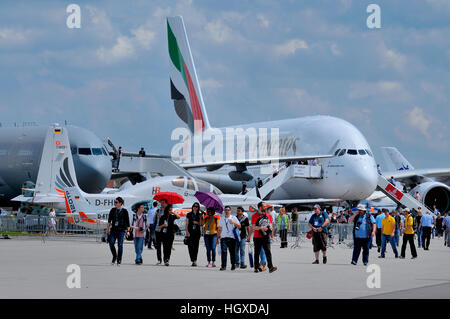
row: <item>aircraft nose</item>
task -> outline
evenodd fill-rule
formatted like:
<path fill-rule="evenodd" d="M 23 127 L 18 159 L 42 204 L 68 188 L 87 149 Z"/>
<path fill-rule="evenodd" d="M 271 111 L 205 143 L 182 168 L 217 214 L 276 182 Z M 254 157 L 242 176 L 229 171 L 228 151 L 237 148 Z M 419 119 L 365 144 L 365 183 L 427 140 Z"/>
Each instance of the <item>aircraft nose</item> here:
<path fill-rule="evenodd" d="M 376 190 L 378 177 L 375 165 L 367 162 L 362 162 L 357 165 L 358 166 L 352 179 L 351 185 L 349 191 L 349 195 L 355 199 L 353 200 L 359 200 L 364 199 L 368 197 Z"/>

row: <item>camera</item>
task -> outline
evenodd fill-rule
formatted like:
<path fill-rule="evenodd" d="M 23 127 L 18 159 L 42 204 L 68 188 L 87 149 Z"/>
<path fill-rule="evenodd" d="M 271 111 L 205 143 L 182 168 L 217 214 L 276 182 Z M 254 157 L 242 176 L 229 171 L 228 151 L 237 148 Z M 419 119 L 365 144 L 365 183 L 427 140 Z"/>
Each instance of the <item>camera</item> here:
<path fill-rule="evenodd" d="M 359 230 L 360 225 L 361 227 L 362 221 L 359 221 L 356 223 L 355 230 Z"/>
<path fill-rule="evenodd" d="M 145 230 L 141 227 L 139 227 L 139 231 L 143 232 L 141 231 Z"/>

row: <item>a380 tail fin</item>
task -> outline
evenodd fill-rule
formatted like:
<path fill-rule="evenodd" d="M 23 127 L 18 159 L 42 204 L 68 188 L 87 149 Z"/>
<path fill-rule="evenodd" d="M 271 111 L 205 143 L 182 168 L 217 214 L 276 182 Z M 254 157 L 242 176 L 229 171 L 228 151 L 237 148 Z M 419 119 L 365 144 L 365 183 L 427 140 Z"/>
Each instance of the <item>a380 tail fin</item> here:
<path fill-rule="evenodd" d="M 381 147 L 381 152 L 387 166 L 386 169 L 390 171 L 409 170 L 414 170 L 414 168 L 404 156 L 399 152 L 397 148 L 393 147 Z"/>
<path fill-rule="evenodd" d="M 170 77 L 171 95 L 177 115 L 185 122 L 193 133 L 199 133 L 210 127 L 198 79 L 183 20 L 181 16 L 167 17 L 168 48 L 170 59 Z"/>

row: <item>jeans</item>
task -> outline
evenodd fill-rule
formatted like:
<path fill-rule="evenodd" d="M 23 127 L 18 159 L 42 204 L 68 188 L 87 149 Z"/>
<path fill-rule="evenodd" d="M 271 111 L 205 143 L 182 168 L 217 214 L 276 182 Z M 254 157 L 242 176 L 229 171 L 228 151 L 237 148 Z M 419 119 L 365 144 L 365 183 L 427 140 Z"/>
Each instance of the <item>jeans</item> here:
<path fill-rule="evenodd" d="M 221 268 L 226 268 L 227 260 L 227 250 L 229 250 L 230 256 L 230 260 L 232 267 L 234 267 L 236 263 L 236 254 L 235 256 L 236 248 L 236 242 L 235 238 L 223 238 L 220 240 L 221 248 Z"/>
<path fill-rule="evenodd" d="M 364 265 L 368 264 L 369 256 L 369 248 L 372 241 L 372 238 L 356 238 L 355 236 L 354 240 L 354 244 L 352 260 L 355 264 L 356 262 L 357 264 L 361 250 L 362 248 L 363 252 L 362 259 Z"/>
<path fill-rule="evenodd" d="M 109 244 L 111 252 L 112 252 L 113 258 L 117 258 L 118 262 L 122 260 L 123 248 L 123 243 L 124 239 L 125 231 L 112 230 L 110 231 L 109 240 Z M 115 245 L 116 239 L 118 242 L 118 255 L 116 252 Z"/>
<path fill-rule="evenodd" d="M 398 256 L 398 252 L 396 248 L 396 246 L 395 239 L 389 235 L 382 234 L 382 239 L 381 256 L 383 257 L 385 256 L 386 246 L 386 242 L 388 242 L 390 243 L 394 253 L 397 258 Z"/>
<path fill-rule="evenodd" d="M 268 238 L 254 238 L 255 255 L 254 256 L 254 265 L 255 269 L 259 269 L 259 260 L 261 252 L 264 251 L 265 255 L 265 259 L 267 259 L 267 262 L 269 269 L 273 267 L 272 261 L 272 257 L 270 249 L 270 242 Z M 263 263 L 263 261 L 260 262 Z"/>
<path fill-rule="evenodd" d="M 409 242 L 411 251 L 412 257 L 417 257 L 417 253 L 416 248 L 414 242 L 414 234 L 404 234 L 403 237 L 403 241 L 401 251 L 401 256 L 404 257 L 405 257 L 407 243 Z"/>
<path fill-rule="evenodd" d="M 153 244 L 153 246 L 156 247 L 155 230 L 155 224 L 150 224 L 149 226 L 147 242 L 148 248 L 151 248 L 152 242 Z"/>
<path fill-rule="evenodd" d="M 381 247 L 381 238 L 382 234 L 381 232 L 381 228 L 377 228 L 376 235 L 376 241 L 377 247 Z"/>
<path fill-rule="evenodd" d="M 135 261 L 137 262 L 142 261 L 142 254 L 144 243 L 144 237 L 135 237 L 134 239 L 134 243 L 136 255 L 136 257 Z"/>
<path fill-rule="evenodd" d="M 204 239 L 206 248 L 206 251 L 208 263 L 212 262 L 214 263 L 216 259 L 216 244 L 217 236 L 216 234 L 214 235 L 204 235 Z"/>
<path fill-rule="evenodd" d="M 419 248 L 423 246 L 423 239 L 422 237 L 423 233 L 423 229 L 421 228 L 419 228 L 417 232 L 418 245 L 418 249 Z"/>
<path fill-rule="evenodd" d="M 236 255 L 236 265 L 239 266 L 244 266 L 245 264 L 245 251 L 247 238 L 244 238 L 239 241 L 241 242 L 236 242 L 235 257 Z"/>
<path fill-rule="evenodd" d="M 397 229 L 394 231 L 394 235 L 396 246 L 399 246 L 400 238 L 400 231 L 401 230 Z"/>
<path fill-rule="evenodd" d="M 261 249 L 260 254 L 261 265 L 266 266 L 267 262 L 265 253 L 263 249 Z"/>
<path fill-rule="evenodd" d="M 446 228 L 444 231 L 444 245 L 447 245 L 445 246 L 450 247 L 450 228 Z"/>

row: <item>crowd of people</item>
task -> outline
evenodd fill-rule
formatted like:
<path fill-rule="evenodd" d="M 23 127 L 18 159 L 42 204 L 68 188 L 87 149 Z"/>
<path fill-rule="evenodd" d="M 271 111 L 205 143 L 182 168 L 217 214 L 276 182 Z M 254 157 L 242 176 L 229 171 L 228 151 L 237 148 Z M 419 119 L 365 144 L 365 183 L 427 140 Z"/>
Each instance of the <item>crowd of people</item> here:
<path fill-rule="evenodd" d="M 258 210 L 249 217 L 243 207 L 238 207 L 234 216 L 230 206 L 225 206 L 223 216 L 218 215 L 213 207 L 208 207 L 205 213 L 201 211 L 199 202 L 195 202 L 186 217 L 184 242 L 187 246 L 192 267 L 197 267 L 200 242 L 203 236 L 207 261 L 206 267 L 216 267 L 216 250 L 220 258 L 220 271 L 226 270 L 229 259 L 231 270 L 247 268 L 246 262 L 246 250 L 253 238 L 253 258 L 249 261 L 255 272 L 260 272 L 268 269 L 271 273 L 278 269 L 273 263 L 271 248 L 276 231 L 280 235 L 281 248 L 287 248 L 287 234 L 297 223 L 298 214 L 295 209 L 291 217 L 282 206 L 277 214 L 273 206 L 258 203 Z M 358 205 L 355 211 L 343 210 L 338 213 L 331 213 L 323 210 L 317 203 L 308 222 L 309 231 L 308 238 L 312 239 L 314 258 L 313 264 L 319 264 L 321 251 L 323 264 L 327 263 L 327 242 L 329 238 L 329 227 L 333 224 L 353 224 L 353 251 L 351 264 L 356 265 L 362 250 L 362 263 L 368 265 L 370 249 L 376 246 L 379 254 L 378 258 L 385 258 L 388 242 L 391 247 L 395 258 L 405 259 L 407 246 L 409 245 L 412 259 L 419 257 L 415 242 L 417 236 L 417 248 L 430 249 L 430 237 L 434 234 L 445 237 L 445 245 L 448 245 L 450 228 L 450 217 L 447 212 L 443 218 L 439 215 L 435 218 L 428 213 L 422 213 L 420 207 L 415 218 L 407 208 L 401 212 L 384 209 L 372 214 L 364 205 Z M 115 208 L 110 210 L 106 233 L 113 258 L 112 264 L 120 265 L 122 260 L 124 236 L 133 237 L 136 255 L 135 264 L 143 264 L 142 253 L 144 246 L 156 250 L 157 264 L 169 266 L 176 231 L 178 227 L 175 221 L 180 218 L 166 199 L 161 199 L 159 209 L 156 201 L 147 213 L 143 205 L 139 206 L 133 220 L 129 221 L 127 210 L 123 206 L 123 199 L 119 197 L 115 201 Z M 403 238 L 400 253 L 398 249 L 401 237 Z M 118 253 L 115 248 L 116 240 L 118 244 Z"/>

